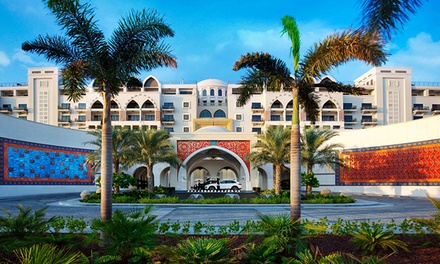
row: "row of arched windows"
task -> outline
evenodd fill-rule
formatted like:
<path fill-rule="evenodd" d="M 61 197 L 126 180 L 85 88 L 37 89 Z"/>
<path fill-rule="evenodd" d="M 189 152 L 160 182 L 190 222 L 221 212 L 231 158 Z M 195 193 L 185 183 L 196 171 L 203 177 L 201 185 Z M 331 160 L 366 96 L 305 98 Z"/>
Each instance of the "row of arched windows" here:
<path fill-rule="evenodd" d="M 211 117 L 218 118 L 226 118 L 226 115 L 224 111 L 222 110 L 216 110 L 212 116 L 212 113 L 210 111 L 205 109 L 206 110 L 201 111 L 199 117 L 200 118 L 213 118 Z"/>
<path fill-rule="evenodd" d="M 221 89 L 220 88 L 217 92 L 217 96 L 221 96 L 219 97 L 223 96 L 223 90 Z M 210 92 L 210 96 L 215 96 L 215 91 L 214 89 L 210 89 L 209 94 Z M 202 96 L 207 96 L 207 91 L 208 90 L 204 89 L 202 91 Z"/>

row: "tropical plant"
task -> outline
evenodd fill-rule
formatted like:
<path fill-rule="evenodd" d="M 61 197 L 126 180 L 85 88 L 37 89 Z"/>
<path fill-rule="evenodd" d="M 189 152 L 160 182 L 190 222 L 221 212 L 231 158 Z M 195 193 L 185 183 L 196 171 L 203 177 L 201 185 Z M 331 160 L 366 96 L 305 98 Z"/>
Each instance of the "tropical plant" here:
<path fill-rule="evenodd" d="M 377 247 L 381 247 L 385 251 L 390 249 L 394 252 L 397 252 L 399 248 L 408 251 L 407 244 L 404 242 L 396 238 L 393 231 L 388 229 L 385 229 L 383 224 L 373 222 L 370 224 L 363 222 L 357 231 L 356 229 L 352 235 L 351 241 L 356 244 L 356 249 L 361 249 L 364 254 L 371 252 L 375 252 Z"/>
<path fill-rule="evenodd" d="M 265 132 L 264 134 L 258 135 L 258 139 L 257 143 L 253 146 L 256 150 L 253 151 L 246 156 L 246 158 L 253 163 L 255 167 L 258 167 L 265 163 L 272 163 L 275 169 L 274 178 L 275 179 L 274 184 L 275 194 L 280 194 L 281 180 L 281 169 L 284 165 L 289 163 L 290 153 L 290 128 L 285 128 L 281 126 L 270 126 Z"/>
<path fill-rule="evenodd" d="M 112 153 L 113 173 L 119 173 L 122 164 L 123 168 L 127 161 L 127 155 L 130 148 L 130 144 L 129 142 L 132 130 L 128 128 L 112 127 Z M 85 145 L 94 145 L 97 149 L 97 150 L 88 154 L 86 159 L 89 163 L 93 164 L 92 169 L 96 170 L 101 164 L 102 140 L 102 130 L 94 130 L 92 131 L 88 131 L 87 133 L 95 137 L 95 139 L 90 141 L 85 142 Z"/>
<path fill-rule="evenodd" d="M 301 175 L 301 183 L 306 186 L 306 194 L 312 194 L 312 188 L 316 188 L 320 186 L 318 178 L 315 176 L 313 172 L 302 172 Z"/>
<path fill-rule="evenodd" d="M 101 217 L 103 221 L 111 219 L 112 213 L 112 186 L 111 182 L 112 172 L 112 131 L 110 113 L 111 98 L 119 93 L 120 87 L 134 75 L 139 74 L 141 70 L 149 70 L 161 66 L 176 67 L 176 58 L 170 54 L 169 46 L 163 43 L 164 38 L 173 36 L 174 32 L 164 21 L 163 17 L 157 12 L 153 10 L 131 11 L 128 16 L 120 20 L 118 27 L 109 39 L 105 38 L 103 31 L 98 27 L 94 12 L 89 3 L 81 4 L 79 0 L 42 0 L 56 18 L 57 22 L 65 32 L 65 36 L 38 36 L 34 41 L 27 41 L 22 44 L 23 51 L 35 52 L 40 55 L 44 55 L 47 59 L 63 65 L 61 76 L 61 81 L 64 92 L 68 94 L 68 99 L 76 102 L 81 98 L 85 89 L 87 80 L 94 79 L 94 86 L 101 94 L 103 99 L 101 168 L 102 182 Z"/>
<path fill-rule="evenodd" d="M 251 260 L 255 258 L 270 259 L 276 263 L 280 263 L 283 256 L 288 256 L 294 253 L 302 244 L 300 240 L 301 236 L 301 228 L 300 221 L 291 221 L 289 214 L 281 215 L 268 215 L 258 214 L 259 220 L 257 223 L 257 232 L 262 233 L 263 239 L 250 253 Z"/>
<path fill-rule="evenodd" d="M 424 227 L 430 232 L 435 235 L 440 236 L 440 201 L 437 200 L 427 195 L 428 198 L 435 207 L 436 207 L 437 211 L 436 215 L 432 216 L 428 219 L 422 218 L 414 218 L 411 220 L 423 227 Z"/>
<path fill-rule="evenodd" d="M 318 99 L 314 91 L 314 87 L 324 87 L 331 92 L 343 92 L 353 94 L 358 94 L 363 90 L 354 86 L 331 82 L 316 84 L 316 80 L 320 78 L 330 70 L 340 65 L 353 60 L 360 60 L 377 67 L 386 61 L 386 54 L 383 50 L 384 44 L 380 36 L 373 36 L 365 31 L 342 30 L 329 36 L 309 49 L 302 61 L 300 61 L 300 36 L 298 27 L 294 18 L 286 15 L 282 19 L 283 29 L 282 33 L 287 34 L 291 42 L 291 53 L 293 60 L 293 74 L 282 60 L 273 57 L 267 53 L 248 53 L 237 60 L 234 65 L 233 70 L 248 69 L 247 74 L 242 79 L 238 104 L 243 105 L 248 102 L 254 91 L 265 89 L 272 91 L 291 90 L 293 99 L 293 109 L 292 113 L 290 173 L 291 219 L 295 220 L 301 218 L 300 199 L 301 180 L 299 113 L 299 104 L 303 107 L 309 119 L 314 123 L 319 113 Z"/>
<path fill-rule="evenodd" d="M 236 259 L 232 256 L 228 247 L 229 241 L 227 238 L 219 239 L 209 238 L 205 238 L 189 238 L 179 243 L 174 247 L 171 248 L 167 253 L 167 260 L 171 263 L 184 263 L 188 264 L 213 263 L 213 264 L 218 263 L 218 264 L 225 263 L 236 263 Z"/>
<path fill-rule="evenodd" d="M 66 250 L 57 248 L 55 245 L 45 244 L 36 244 L 29 247 L 24 247 L 13 251 L 16 257 L 18 262 L 13 263 L 26 264 L 38 264 L 45 263 L 58 264 L 62 264 L 79 263 L 81 259 L 81 253 L 71 253 Z"/>
<path fill-rule="evenodd" d="M 47 206 L 32 212 L 32 208 L 24 208 L 21 204 L 17 206 L 18 210 L 19 210 L 17 215 L 13 216 L 9 210 L 2 208 L 7 216 L 0 216 L 0 236 L 11 237 L 15 239 L 21 239 L 28 235 L 36 236 L 45 234 L 48 230 L 51 222 L 55 221 L 56 217 L 46 218 L 46 214 Z"/>
<path fill-rule="evenodd" d="M 157 216 L 151 214 L 152 210 L 152 206 L 146 206 L 144 210 L 141 210 L 129 212 L 123 212 L 119 210 L 115 211 L 112 219 L 108 221 L 101 221 L 98 219 L 93 220 L 91 228 L 95 232 L 104 232 L 109 243 L 106 244 L 106 251 L 108 255 L 119 256 L 123 259 L 128 260 L 136 257 L 136 250 L 140 248 L 151 250 L 155 244 L 155 232 L 157 229 Z"/>
<path fill-rule="evenodd" d="M 313 172 L 313 167 L 316 165 L 321 166 L 325 166 L 329 169 L 335 169 L 335 166 L 344 166 L 343 160 L 338 156 L 337 150 L 343 148 L 343 144 L 333 143 L 327 143 L 329 140 L 338 135 L 338 132 L 329 129 L 325 129 L 307 128 L 301 136 L 301 161 L 302 165 L 306 167 L 308 172 Z"/>
<path fill-rule="evenodd" d="M 380 34 L 387 40 L 391 39 L 391 34 L 403 27 L 405 23 L 409 21 L 408 13 L 415 14 L 422 4 L 423 0 L 361 0 L 361 22 L 362 20 L 361 30 L 365 29 L 369 30 L 373 34 Z"/>
<path fill-rule="evenodd" d="M 122 172 L 118 173 L 113 173 L 113 175 L 112 186 L 115 194 L 119 193 L 121 188 L 127 188 L 130 186 L 137 186 L 138 181 L 137 180 L 137 179 L 130 175 Z M 101 176 L 98 176 L 95 181 L 98 187 L 101 187 Z"/>
<path fill-rule="evenodd" d="M 171 134 L 165 130 L 149 130 L 143 129 L 134 132 L 132 138 L 132 143 L 129 165 L 139 163 L 144 165 L 146 169 L 148 191 L 153 192 L 154 183 L 153 166 L 158 163 L 165 162 L 175 167 L 181 164 L 181 163 L 174 148 L 169 139 Z"/>

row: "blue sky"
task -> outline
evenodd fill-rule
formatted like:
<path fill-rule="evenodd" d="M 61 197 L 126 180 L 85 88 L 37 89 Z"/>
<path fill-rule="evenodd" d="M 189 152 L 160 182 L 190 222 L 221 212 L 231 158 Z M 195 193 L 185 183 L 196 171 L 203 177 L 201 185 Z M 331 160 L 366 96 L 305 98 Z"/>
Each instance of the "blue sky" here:
<path fill-rule="evenodd" d="M 297 0 L 216 0 L 210 1 L 186 0 L 90 0 L 91 5 L 96 8 L 96 17 L 106 36 L 110 36 L 119 19 L 133 9 L 152 8 L 158 11 L 175 32 L 175 37 L 166 40 L 171 46 L 174 54 L 178 59 L 178 69 L 162 68 L 143 73 L 139 77 L 143 79 L 151 74 L 159 78 L 162 83 L 179 81 L 194 82 L 210 78 L 215 78 L 234 83 L 239 81 L 244 72 L 235 72 L 231 69 L 235 61 L 244 53 L 258 51 L 267 52 L 284 60 L 290 65 L 289 42 L 286 36 L 280 37 L 281 19 L 286 14 L 296 18 L 300 29 L 302 41 L 301 52 L 306 52 L 312 44 L 323 39 L 327 35 L 344 28 L 354 25 L 358 22 L 360 10 L 357 0 L 340 0 L 336 1 L 320 0 L 309 1 Z M 21 51 L 21 45 L 24 41 L 33 39 L 40 34 L 62 34 L 54 18 L 39 0 L 0 0 L 0 83 L 27 82 L 27 68 L 50 66 L 55 66 L 54 62 L 49 62 L 43 57 Z M 396 33 L 387 47 L 391 54 L 385 66 L 394 66 L 411 67 L 413 71 L 413 81 L 440 82 L 440 30 L 438 14 L 440 7 L 440 0 L 431 0 L 424 3 L 416 15 L 410 15 L 410 21 L 403 29 Z M 353 62 L 337 68 L 329 74 L 339 81 L 352 81 L 371 67 L 359 62 Z"/>

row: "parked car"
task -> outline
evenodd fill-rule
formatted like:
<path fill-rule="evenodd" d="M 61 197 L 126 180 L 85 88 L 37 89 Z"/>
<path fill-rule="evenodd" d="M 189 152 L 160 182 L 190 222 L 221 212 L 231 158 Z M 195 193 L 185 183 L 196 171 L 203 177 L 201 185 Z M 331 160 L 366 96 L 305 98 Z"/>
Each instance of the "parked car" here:
<path fill-rule="evenodd" d="M 203 187 L 207 190 L 215 190 L 219 188 L 219 189 L 226 190 L 230 190 L 237 191 L 242 189 L 242 184 L 239 182 L 235 180 L 227 179 L 223 180 L 220 180 L 219 183 L 213 183 L 207 184 Z"/>

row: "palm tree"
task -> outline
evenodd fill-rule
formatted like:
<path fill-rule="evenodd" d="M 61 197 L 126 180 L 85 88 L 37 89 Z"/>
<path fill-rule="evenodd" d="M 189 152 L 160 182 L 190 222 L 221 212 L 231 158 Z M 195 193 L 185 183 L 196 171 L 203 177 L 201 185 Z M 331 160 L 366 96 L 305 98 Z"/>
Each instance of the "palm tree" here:
<path fill-rule="evenodd" d="M 255 167 L 260 166 L 265 163 L 272 163 L 275 168 L 274 178 L 275 180 L 274 185 L 275 193 L 280 195 L 281 179 L 281 170 L 284 165 L 285 164 L 289 163 L 290 153 L 290 128 L 285 128 L 281 126 L 272 126 L 267 129 L 265 133 L 261 135 L 258 135 L 258 141 L 254 146 L 257 150 L 250 153 L 245 157 L 253 163 Z"/>
<path fill-rule="evenodd" d="M 94 85 L 103 97 L 101 172 L 102 179 L 101 206 L 101 217 L 103 221 L 111 219 L 112 213 L 112 142 L 112 132 L 110 110 L 111 97 L 117 95 L 121 86 L 133 75 L 139 74 L 141 70 L 149 70 L 161 66 L 177 67 L 175 57 L 170 54 L 169 46 L 164 44 L 162 39 L 175 34 L 156 11 L 152 10 L 133 11 L 126 17 L 120 20 L 119 25 L 109 39 L 105 38 L 103 31 L 98 28 L 93 10 L 88 3 L 80 4 L 79 0 L 43 0 L 65 32 L 65 36 L 39 36 L 34 40 L 22 43 L 22 50 L 42 55 L 58 64 L 62 64 L 61 83 L 70 100 L 77 101 L 81 98 L 88 80 L 94 79 Z"/>
<path fill-rule="evenodd" d="M 169 140 L 170 136 L 169 132 L 165 130 L 138 130 L 133 133 L 131 143 L 131 153 L 129 165 L 133 165 L 139 163 L 144 164 L 146 168 L 148 191 L 153 192 L 154 183 L 153 166 L 158 163 L 165 162 L 174 167 L 181 165 L 181 162 L 173 146 Z"/>
<path fill-rule="evenodd" d="M 320 129 L 310 128 L 305 130 L 300 139 L 301 143 L 301 162 L 303 166 L 307 168 L 307 173 L 313 173 L 313 167 L 316 165 L 321 166 L 325 166 L 329 169 L 335 169 L 335 166 L 344 166 L 343 160 L 338 156 L 337 149 L 343 148 L 343 145 L 337 143 L 325 144 L 331 139 L 339 134 L 335 131 L 327 129 Z M 307 186 L 307 193 L 311 193 L 311 186 Z"/>
<path fill-rule="evenodd" d="M 130 139 L 132 132 L 129 128 L 125 128 L 114 127 L 112 130 L 112 156 L 113 170 L 113 174 L 119 173 L 121 166 L 124 167 L 127 163 L 127 158 L 130 153 Z M 92 169 L 95 170 L 101 165 L 102 139 L 102 130 L 95 130 L 87 132 L 91 135 L 95 137 L 95 139 L 84 143 L 94 145 L 97 147 L 97 150 L 87 155 L 86 161 L 93 164 Z M 119 188 L 116 188 L 115 192 L 119 192 Z"/>
<path fill-rule="evenodd" d="M 318 86 L 327 88 L 331 92 L 341 92 L 357 94 L 362 91 L 357 87 L 331 82 L 316 84 L 315 80 L 320 78 L 330 70 L 344 63 L 354 60 L 360 60 L 372 65 L 377 66 L 385 62 L 387 54 L 383 50 L 383 42 L 380 36 L 372 36 L 365 31 L 360 30 L 356 31 L 346 30 L 329 35 L 322 41 L 310 48 L 300 63 L 300 39 L 298 26 L 294 18 L 289 15 L 282 18 L 283 29 L 282 33 L 287 34 L 292 43 L 291 52 L 293 60 L 293 75 L 282 60 L 273 57 L 267 53 L 249 53 L 238 59 L 232 69 L 237 70 L 247 68 L 247 74 L 242 79 L 238 103 L 242 105 L 248 102 L 254 91 L 264 89 L 273 91 L 292 90 L 293 104 L 291 136 L 290 181 L 290 212 L 293 222 L 301 217 L 300 205 L 301 201 L 300 190 L 301 186 L 300 167 L 300 141 L 299 118 L 299 104 L 303 107 L 311 121 L 315 121 L 319 113 L 318 99 L 314 91 L 314 87 Z"/>
<path fill-rule="evenodd" d="M 394 32 L 403 27 L 405 23 L 409 21 L 408 13 L 415 14 L 422 4 L 423 0 L 361 0 L 361 30 L 367 30 L 374 34 L 378 34 L 382 35 L 384 39 L 389 40 Z"/>

